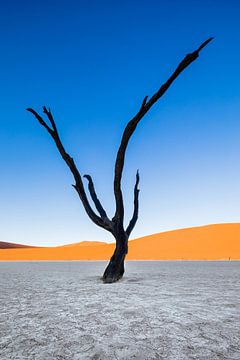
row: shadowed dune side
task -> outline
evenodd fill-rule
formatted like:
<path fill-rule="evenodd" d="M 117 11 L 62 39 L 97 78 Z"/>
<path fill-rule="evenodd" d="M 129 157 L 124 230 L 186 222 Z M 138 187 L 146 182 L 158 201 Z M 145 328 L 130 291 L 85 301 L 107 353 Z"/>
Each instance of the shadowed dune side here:
<path fill-rule="evenodd" d="M 6 249 L 21 248 L 35 248 L 34 246 L 30 246 L 21 244 L 12 243 L 8 242 L 4 242 L 0 241 L 0 249 Z"/>
<path fill-rule="evenodd" d="M 127 256 L 127 260 L 219 260 L 223 259 L 240 260 L 240 223 L 233 223 L 231 224 L 220 224 L 189 228 L 165 232 L 147 236 L 129 241 L 129 251 Z M 114 251 L 114 244 L 109 244 L 98 242 L 83 242 L 80 243 L 48 248 L 26 248 L 4 249 L 0 249 L 0 260 L 108 260 Z"/>

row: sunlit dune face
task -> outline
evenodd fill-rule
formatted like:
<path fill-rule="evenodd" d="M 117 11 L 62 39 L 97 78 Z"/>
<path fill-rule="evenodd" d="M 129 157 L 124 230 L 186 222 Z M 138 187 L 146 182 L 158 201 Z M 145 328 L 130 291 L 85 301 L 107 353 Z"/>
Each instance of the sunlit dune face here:
<path fill-rule="evenodd" d="M 176 230 L 152 235 L 129 241 L 129 252 L 127 256 L 127 260 L 199 260 L 240 259 L 240 223 L 234 224 L 222 224 Z M 27 248 L 5 249 L 0 249 L 0 260 L 108 260 L 111 256 L 114 250 L 114 244 L 107 244 L 99 242 L 84 242 L 80 243 L 50 248 Z"/>

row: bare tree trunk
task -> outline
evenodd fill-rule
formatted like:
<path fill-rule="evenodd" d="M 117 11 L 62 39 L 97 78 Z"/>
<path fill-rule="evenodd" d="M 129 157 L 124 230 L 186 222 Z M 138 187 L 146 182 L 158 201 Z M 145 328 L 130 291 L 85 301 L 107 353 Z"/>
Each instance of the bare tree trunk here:
<path fill-rule="evenodd" d="M 128 252 L 128 237 L 125 231 L 122 229 L 114 235 L 116 240 L 116 247 L 112 256 L 105 270 L 102 278 L 103 282 L 108 283 L 116 282 L 117 281 L 122 278 L 125 270 L 124 268 L 124 264 L 125 258 Z"/>

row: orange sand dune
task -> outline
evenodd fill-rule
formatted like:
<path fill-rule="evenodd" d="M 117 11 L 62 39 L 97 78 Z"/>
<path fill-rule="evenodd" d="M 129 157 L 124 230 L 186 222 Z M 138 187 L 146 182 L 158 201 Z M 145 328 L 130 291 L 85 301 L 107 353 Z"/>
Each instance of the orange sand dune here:
<path fill-rule="evenodd" d="M 165 232 L 147 236 L 129 241 L 129 252 L 126 259 L 133 260 L 179 260 L 183 259 L 190 260 L 205 260 L 236 259 L 240 260 L 240 223 L 234 223 L 230 224 L 221 224 L 183 229 Z M 114 244 L 83 242 L 84 243 L 72 244 L 64 246 L 45 248 L 0 249 L 0 260 L 102 260 L 109 259 L 113 252 L 114 248 Z"/>
<path fill-rule="evenodd" d="M 102 245 L 106 245 L 106 243 L 105 242 L 95 241 L 82 241 L 82 242 L 70 244 L 58 246 L 58 248 L 63 247 L 69 247 L 78 246 L 76 247 L 81 246 L 91 246 Z"/>

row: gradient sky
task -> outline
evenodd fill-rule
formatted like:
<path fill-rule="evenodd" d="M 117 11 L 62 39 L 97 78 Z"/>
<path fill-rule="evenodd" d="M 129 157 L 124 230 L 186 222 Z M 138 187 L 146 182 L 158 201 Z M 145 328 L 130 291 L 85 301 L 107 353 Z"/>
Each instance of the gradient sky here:
<path fill-rule="evenodd" d="M 85 214 L 77 195 L 71 185 L 73 181 L 68 169 L 61 159 L 50 137 L 25 108 L 32 107 L 41 112 L 41 105 L 51 106 L 65 147 L 77 163 L 82 174 L 88 173 L 93 176 L 98 194 L 109 214 L 114 213 L 113 183 L 113 170 L 116 153 L 124 127 L 129 119 L 137 112 L 144 96 L 153 94 L 168 77 L 185 54 L 195 49 L 210 35 L 216 39 L 204 49 L 199 57 L 177 80 L 165 95 L 142 121 L 129 144 L 123 184 L 126 207 L 126 220 L 132 214 L 133 190 L 136 169 L 140 169 L 140 217 L 131 238 L 172 229 L 214 223 L 239 222 L 240 218 L 240 29 L 240 1 L 156 1 L 152 0 L 128 1 L 14 1 L 2 2 L 0 12 L 1 44 L 0 70 L 1 74 L 0 181 L 0 240 L 37 245 L 53 245 L 90 240 L 112 241 L 111 235 L 94 225 Z"/>

